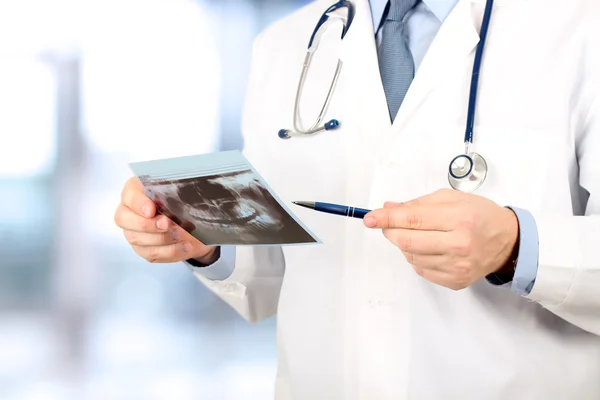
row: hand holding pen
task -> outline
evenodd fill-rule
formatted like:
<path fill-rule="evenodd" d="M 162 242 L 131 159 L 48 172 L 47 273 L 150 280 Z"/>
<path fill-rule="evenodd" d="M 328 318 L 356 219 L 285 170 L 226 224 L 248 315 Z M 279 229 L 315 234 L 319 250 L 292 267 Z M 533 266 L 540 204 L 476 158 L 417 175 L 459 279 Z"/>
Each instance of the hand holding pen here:
<path fill-rule="evenodd" d="M 519 229 L 517 217 L 510 208 L 503 207 L 484 197 L 448 189 L 443 189 L 404 203 L 386 202 L 383 208 L 372 210 L 334 204 L 314 202 L 293 202 L 295 204 L 322 212 L 356 218 L 362 218 L 365 226 L 372 229 L 381 229 L 385 237 L 401 250 L 406 259 L 420 276 L 434 283 L 456 290 L 462 289 L 491 274 L 514 274 L 516 258 L 519 248 Z"/>
<path fill-rule="evenodd" d="M 354 218 L 359 218 L 361 219 L 372 210 L 369 210 L 360 208 L 329 203 L 319 202 L 297 201 L 292 202 L 299 206 L 326 213 L 344 216 Z"/>

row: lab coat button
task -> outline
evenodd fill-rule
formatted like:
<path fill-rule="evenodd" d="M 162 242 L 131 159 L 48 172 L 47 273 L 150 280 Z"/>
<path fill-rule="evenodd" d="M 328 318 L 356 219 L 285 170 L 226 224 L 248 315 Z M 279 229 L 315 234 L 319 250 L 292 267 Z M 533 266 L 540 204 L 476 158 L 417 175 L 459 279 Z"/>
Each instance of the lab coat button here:
<path fill-rule="evenodd" d="M 374 309 L 377 308 L 381 307 L 384 303 L 380 298 L 374 297 L 370 299 L 368 303 L 370 308 Z"/>
<path fill-rule="evenodd" d="M 226 294 L 232 294 L 235 292 L 240 291 L 240 285 L 237 283 L 225 283 L 221 288 L 222 292 Z"/>

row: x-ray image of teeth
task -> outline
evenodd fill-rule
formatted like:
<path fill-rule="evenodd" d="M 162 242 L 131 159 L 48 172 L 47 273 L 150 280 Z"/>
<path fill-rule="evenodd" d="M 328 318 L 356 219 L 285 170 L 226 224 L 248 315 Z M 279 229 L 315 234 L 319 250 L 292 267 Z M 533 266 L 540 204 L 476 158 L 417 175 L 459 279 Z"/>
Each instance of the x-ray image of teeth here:
<path fill-rule="evenodd" d="M 273 195 L 255 172 L 247 167 L 241 170 L 221 172 L 203 176 L 192 176 L 188 173 L 165 174 L 164 167 L 169 160 L 158 160 L 154 162 L 147 162 L 142 166 L 138 164 L 132 164 L 132 170 L 144 170 L 145 174 L 138 174 L 147 194 L 155 203 L 159 212 L 167 216 L 206 245 L 232 244 L 263 245 L 318 243 L 317 239 L 294 218 Z M 159 174 L 148 174 L 148 169 L 152 164 L 147 163 L 155 163 L 156 169 L 163 172 Z M 230 152 L 225 152 L 225 156 L 231 156 Z M 173 173 L 177 168 L 173 165 Z"/>

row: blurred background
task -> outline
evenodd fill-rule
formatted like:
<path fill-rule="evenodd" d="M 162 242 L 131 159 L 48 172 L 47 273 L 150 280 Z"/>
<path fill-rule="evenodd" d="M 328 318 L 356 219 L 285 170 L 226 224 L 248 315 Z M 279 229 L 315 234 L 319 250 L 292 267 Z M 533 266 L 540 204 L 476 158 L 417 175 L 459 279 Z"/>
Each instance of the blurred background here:
<path fill-rule="evenodd" d="M 251 326 L 203 287 L 183 264 L 152 265 L 136 257 L 112 221 L 123 183 L 131 174 L 126 164 L 132 161 L 242 148 L 239 126 L 253 37 L 266 25 L 302 6 L 305 0 L 0 0 L 0 399 L 49 400 L 128 399 L 272 399 L 275 368 L 275 322 L 270 320 Z"/>

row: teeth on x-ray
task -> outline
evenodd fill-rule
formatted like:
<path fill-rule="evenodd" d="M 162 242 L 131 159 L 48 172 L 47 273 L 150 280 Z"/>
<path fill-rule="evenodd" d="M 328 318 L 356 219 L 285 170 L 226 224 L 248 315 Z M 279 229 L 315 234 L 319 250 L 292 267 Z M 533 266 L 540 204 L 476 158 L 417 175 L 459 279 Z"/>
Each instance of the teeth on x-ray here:
<path fill-rule="evenodd" d="M 280 204 L 251 169 L 237 171 L 205 176 L 171 178 L 162 173 L 158 179 L 148 174 L 139 177 L 143 184 L 147 194 L 155 203 L 159 212 L 167 216 L 206 245 L 229 244 L 274 244 L 313 243 L 318 241 L 297 222 Z"/>

